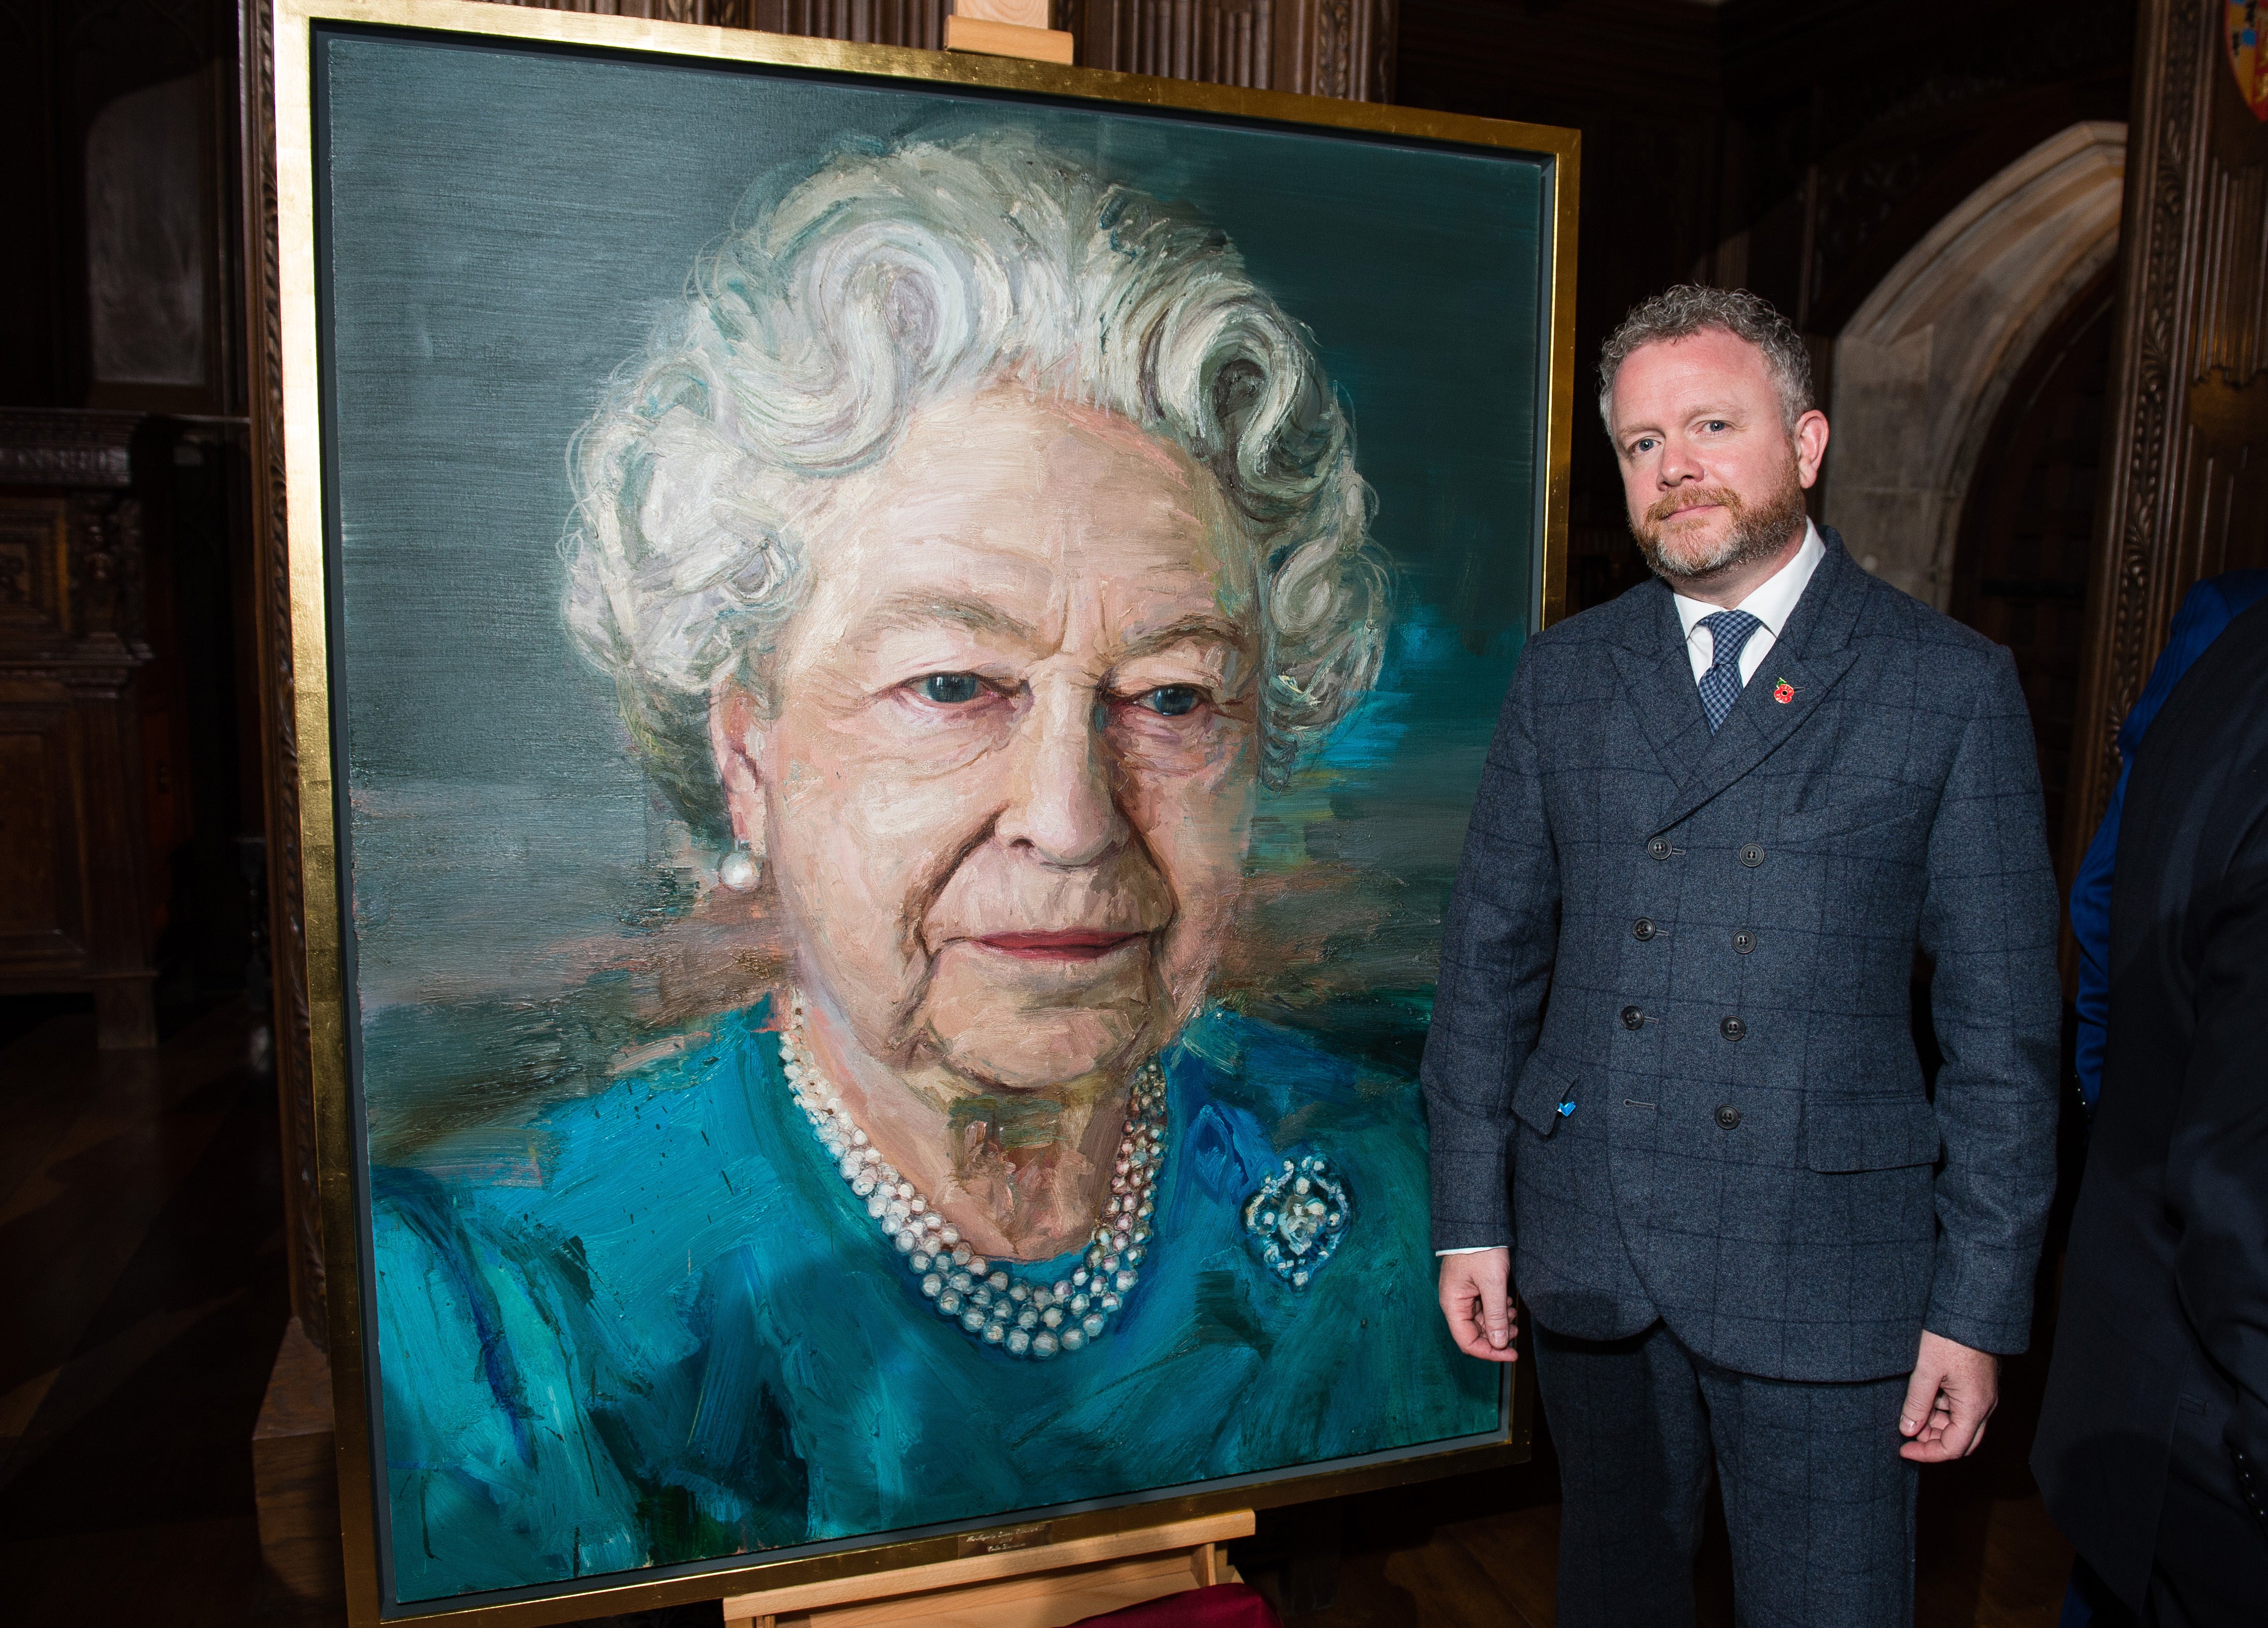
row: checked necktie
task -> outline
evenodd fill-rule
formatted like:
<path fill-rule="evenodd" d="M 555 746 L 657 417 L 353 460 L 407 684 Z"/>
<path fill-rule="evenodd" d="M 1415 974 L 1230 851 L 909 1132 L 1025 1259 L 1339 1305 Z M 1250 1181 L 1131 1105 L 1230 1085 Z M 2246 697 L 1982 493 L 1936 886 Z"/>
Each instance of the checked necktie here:
<path fill-rule="evenodd" d="M 1712 639 L 1712 660 L 1708 671 L 1698 679 L 1698 689 L 1712 734 L 1717 733 L 1743 688 L 1738 666 L 1742 650 L 1756 631 L 1763 626 L 1759 619 L 1742 611 L 1721 611 L 1702 619 L 1698 625 L 1710 630 Z"/>

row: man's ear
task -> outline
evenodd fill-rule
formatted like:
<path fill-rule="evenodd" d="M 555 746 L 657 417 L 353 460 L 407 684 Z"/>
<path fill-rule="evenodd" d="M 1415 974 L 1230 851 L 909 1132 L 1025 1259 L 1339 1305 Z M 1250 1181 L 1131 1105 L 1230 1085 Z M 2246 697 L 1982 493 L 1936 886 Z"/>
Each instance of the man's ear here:
<path fill-rule="evenodd" d="M 1813 408 L 1797 421 L 1793 436 L 1800 485 L 1807 490 L 1814 486 L 1817 479 L 1827 448 L 1830 434 L 1829 422 L 1823 413 Z"/>
<path fill-rule="evenodd" d="M 755 697 L 738 680 L 724 679 L 713 688 L 707 719 L 713 755 L 736 840 L 759 858 L 763 854 L 766 826 L 766 802 L 760 764 L 768 734 L 767 722 Z"/>

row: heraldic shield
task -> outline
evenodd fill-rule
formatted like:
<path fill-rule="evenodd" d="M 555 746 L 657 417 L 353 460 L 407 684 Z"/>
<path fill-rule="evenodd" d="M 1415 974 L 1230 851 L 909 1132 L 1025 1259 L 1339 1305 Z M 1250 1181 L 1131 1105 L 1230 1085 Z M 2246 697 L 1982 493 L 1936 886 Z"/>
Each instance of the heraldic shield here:
<path fill-rule="evenodd" d="M 2268 49 L 2263 49 L 2261 0 L 2227 0 L 2224 40 L 2239 92 L 2256 117 L 2268 122 Z"/>

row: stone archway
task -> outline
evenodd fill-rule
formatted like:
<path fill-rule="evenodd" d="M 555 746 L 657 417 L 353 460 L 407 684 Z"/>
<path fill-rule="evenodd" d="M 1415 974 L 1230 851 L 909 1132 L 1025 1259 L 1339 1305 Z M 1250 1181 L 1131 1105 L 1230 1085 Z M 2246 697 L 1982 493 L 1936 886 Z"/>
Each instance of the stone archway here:
<path fill-rule="evenodd" d="M 1941 610 L 1949 606 L 1954 549 L 1969 481 L 2007 390 L 2040 341 L 2116 256 L 2127 135 L 2124 123 L 2090 121 L 2068 127 L 2007 167 L 1956 208 L 1896 264 L 1846 325 L 1835 343 L 1825 512 L 1865 568 Z"/>

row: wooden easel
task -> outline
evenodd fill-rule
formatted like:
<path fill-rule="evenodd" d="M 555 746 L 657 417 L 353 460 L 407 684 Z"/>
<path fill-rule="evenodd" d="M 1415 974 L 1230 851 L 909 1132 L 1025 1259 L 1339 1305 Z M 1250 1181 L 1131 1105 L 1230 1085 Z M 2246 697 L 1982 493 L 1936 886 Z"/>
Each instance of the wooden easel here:
<path fill-rule="evenodd" d="M 945 19 L 946 48 L 988 55 L 1026 57 L 1067 66 L 1073 62 L 1075 40 L 1070 32 L 1049 28 L 1050 0 L 952 0 L 952 9 Z"/>
<path fill-rule="evenodd" d="M 786 1588 L 728 1598 L 721 1602 L 725 1628 L 898 1628 L 917 1623 L 950 1628 L 1052 1628 L 1188 1589 L 1237 1580 L 1216 1546 L 1255 1531 L 1254 1512 L 1243 1511 L 1057 1543 L 1047 1540 L 1045 1525 L 968 1535 L 961 1558 L 883 1573 Z"/>

